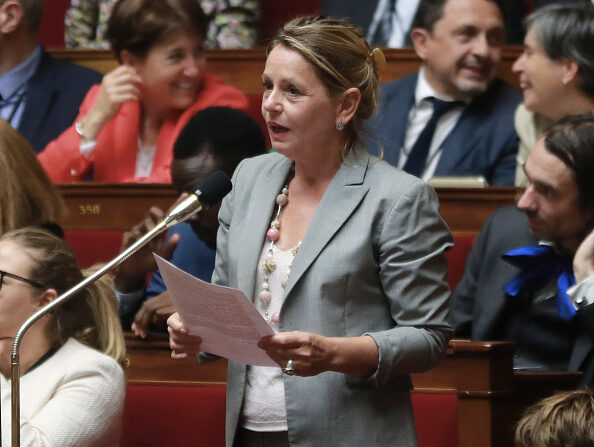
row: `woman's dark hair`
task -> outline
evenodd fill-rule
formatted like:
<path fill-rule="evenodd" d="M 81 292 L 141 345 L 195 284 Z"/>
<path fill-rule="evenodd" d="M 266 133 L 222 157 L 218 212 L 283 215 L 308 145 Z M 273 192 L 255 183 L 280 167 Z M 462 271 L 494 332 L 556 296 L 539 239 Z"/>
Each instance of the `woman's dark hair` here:
<path fill-rule="evenodd" d="M 126 50 L 138 57 L 143 58 L 154 45 L 176 31 L 185 31 L 191 34 L 196 34 L 204 40 L 207 32 L 207 19 L 197 0 L 118 0 L 113 9 L 108 22 L 107 37 L 116 56 L 120 60 L 121 51 Z"/>

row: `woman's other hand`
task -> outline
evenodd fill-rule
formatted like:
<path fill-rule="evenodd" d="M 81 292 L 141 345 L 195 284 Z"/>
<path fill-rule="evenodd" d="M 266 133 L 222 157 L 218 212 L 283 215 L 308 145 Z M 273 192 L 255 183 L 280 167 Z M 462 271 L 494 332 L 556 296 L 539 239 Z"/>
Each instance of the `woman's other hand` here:
<path fill-rule="evenodd" d="M 85 137 L 91 140 L 95 140 L 102 127 L 116 114 L 123 103 L 138 100 L 140 95 L 140 86 L 142 83 L 142 79 L 133 67 L 126 65 L 121 65 L 104 76 L 98 98 L 94 105 L 87 115 L 82 120 L 80 130 Z"/>
<path fill-rule="evenodd" d="M 202 341 L 201 337 L 197 336 L 189 335 L 187 328 L 182 323 L 178 313 L 176 312 L 168 318 L 167 322 L 170 341 L 170 346 L 172 350 L 171 358 L 180 359 L 186 358 L 188 354 L 195 355 L 201 350 L 200 347 Z"/>
<path fill-rule="evenodd" d="M 379 355 L 377 346 L 372 337 L 367 336 L 344 338 L 346 337 L 326 337 L 311 333 L 295 331 L 278 333 L 272 336 L 263 337 L 258 344 L 280 367 L 286 367 L 289 360 L 292 360 L 292 367 L 295 375 L 304 376 L 313 376 L 326 371 L 334 371 L 363 376 L 369 376 L 374 373 L 377 368 Z"/>

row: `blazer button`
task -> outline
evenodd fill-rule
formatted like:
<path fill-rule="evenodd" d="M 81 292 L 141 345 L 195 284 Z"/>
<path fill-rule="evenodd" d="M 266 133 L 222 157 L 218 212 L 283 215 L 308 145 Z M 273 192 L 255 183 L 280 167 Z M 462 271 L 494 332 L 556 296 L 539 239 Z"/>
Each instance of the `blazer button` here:
<path fill-rule="evenodd" d="M 73 168 L 70 170 L 70 174 L 73 176 L 77 175 L 78 172 L 77 169 Z"/>

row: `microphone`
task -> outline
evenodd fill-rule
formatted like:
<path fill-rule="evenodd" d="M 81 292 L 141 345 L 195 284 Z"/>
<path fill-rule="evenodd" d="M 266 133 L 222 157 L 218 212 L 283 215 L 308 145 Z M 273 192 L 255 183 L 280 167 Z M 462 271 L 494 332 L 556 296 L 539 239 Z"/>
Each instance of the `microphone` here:
<path fill-rule="evenodd" d="M 20 370 L 19 349 L 22 338 L 27 330 L 38 320 L 45 315 L 66 302 L 88 285 L 94 282 L 99 278 L 116 267 L 145 245 L 151 240 L 166 229 L 189 218 L 197 212 L 215 204 L 222 200 L 232 189 L 232 185 L 228 176 L 223 171 L 216 171 L 208 176 L 202 183 L 198 185 L 193 193 L 173 208 L 163 220 L 151 230 L 111 261 L 102 267 L 93 274 L 74 286 L 28 318 L 19 329 L 15 337 L 12 348 L 11 365 L 11 413 L 12 417 L 11 424 L 11 438 L 13 447 L 18 447 L 20 443 Z"/>
<path fill-rule="evenodd" d="M 197 212 L 206 209 L 222 200 L 232 189 L 232 185 L 228 175 L 221 171 L 215 171 L 206 178 L 201 184 L 197 185 L 195 191 L 189 196 L 172 209 L 160 224 L 168 228 L 186 220 Z"/>

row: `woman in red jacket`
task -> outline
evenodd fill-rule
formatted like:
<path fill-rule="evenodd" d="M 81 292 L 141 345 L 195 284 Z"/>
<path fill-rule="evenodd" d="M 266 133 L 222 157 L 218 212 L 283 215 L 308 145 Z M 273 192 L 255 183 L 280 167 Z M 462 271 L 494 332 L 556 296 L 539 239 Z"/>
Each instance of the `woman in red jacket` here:
<path fill-rule="evenodd" d="M 144 182 L 169 183 L 173 144 L 180 130 L 194 113 L 209 106 L 227 106 L 239 109 L 247 109 L 247 99 L 240 91 L 224 84 L 222 80 L 204 72 L 205 60 L 203 50 L 207 21 L 196 0 L 119 0 L 114 7 L 108 26 L 108 36 L 113 50 L 121 65 L 106 75 L 100 85 L 92 87 L 82 104 L 76 122 L 39 155 L 39 159 L 53 181 L 63 182 L 85 180 L 91 175 L 93 180 L 103 182 Z"/>

